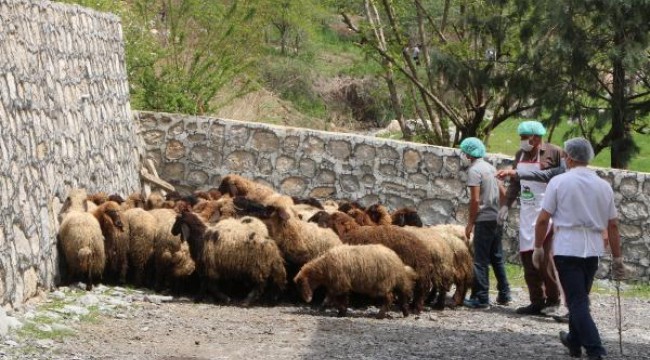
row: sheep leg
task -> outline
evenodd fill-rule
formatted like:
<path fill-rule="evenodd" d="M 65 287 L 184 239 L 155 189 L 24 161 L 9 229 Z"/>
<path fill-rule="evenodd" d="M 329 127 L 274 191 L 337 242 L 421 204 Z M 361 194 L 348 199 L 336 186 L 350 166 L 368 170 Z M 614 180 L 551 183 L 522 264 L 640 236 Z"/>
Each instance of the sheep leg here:
<path fill-rule="evenodd" d="M 404 317 L 407 317 L 410 313 L 409 308 L 408 297 L 403 293 L 399 295 L 399 302 L 400 308 Z"/>
<path fill-rule="evenodd" d="M 433 309 L 438 310 L 443 310 L 445 306 L 445 303 L 446 293 L 443 288 L 438 288 L 436 292 L 436 290 L 432 291 L 432 294 L 435 295 L 437 291 L 437 295 L 436 300 L 433 306 Z"/>
<path fill-rule="evenodd" d="M 417 315 L 418 314 L 424 309 L 424 302 L 426 298 L 427 295 L 423 288 L 422 284 L 419 284 L 416 288 L 413 301 L 412 306 L 413 313 Z"/>
<path fill-rule="evenodd" d="M 91 266 L 89 266 L 88 269 L 87 277 L 86 282 L 86 291 L 88 291 L 92 290 L 93 285 L 92 272 Z"/>
<path fill-rule="evenodd" d="M 387 312 L 390 307 L 393 303 L 394 297 L 392 293 L 388 293 L 384 298 L 379 313 L 377 314 L 377 318 L 379 319 L 383 319 L 387 317 Z"/>
<path fill-rule="evenodd" d="M 348 296 L 347 294 L 343 294 L 341 295 L 337 295 L 335 298 L 336 305 L 338 310 L 337 317 L 345 317 L 347 314 Z"/>
<path fill-rule="evenodd" d="M 257 286 L 248 294 L 246 298 L 242 304 L 242 306 L 247 307 L 251 305 L 251 303 L 257 300 L 261 294 L 263 290 L 263 286 Z"/>

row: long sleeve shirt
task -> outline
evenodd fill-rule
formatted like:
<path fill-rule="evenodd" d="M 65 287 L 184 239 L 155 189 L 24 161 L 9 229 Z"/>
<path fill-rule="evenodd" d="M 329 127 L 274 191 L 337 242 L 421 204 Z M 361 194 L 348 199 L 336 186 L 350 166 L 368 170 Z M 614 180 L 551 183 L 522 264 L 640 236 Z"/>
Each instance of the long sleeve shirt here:
<path fill-rule="evenodd" d="M 539 150 L 540 164 L 541 170 L 560 167 L 563 150 L 559 147 L 553 144 L 547 143 L 541 143 Z M 519 195 L 521 189 L 519 177 L 511 180 L 506 193 L 506 205 L 510 208 Z M 515 170 L 519 161 L 533 161 L 537 156 L 537 151 L 525 152 L 520 149 L 516 152 L 514 160 L 513 167 Z"/>

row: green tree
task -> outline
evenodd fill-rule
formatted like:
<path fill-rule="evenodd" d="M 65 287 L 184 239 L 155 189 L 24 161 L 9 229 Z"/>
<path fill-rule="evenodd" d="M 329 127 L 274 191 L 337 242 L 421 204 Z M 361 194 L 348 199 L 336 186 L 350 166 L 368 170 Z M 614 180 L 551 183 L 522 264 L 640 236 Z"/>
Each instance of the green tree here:
<path fill-rule="evenodd" d="M 243 74 L 256 57 L 252 49 L 257 49 L 259 41 L 255 32 L 249 30 L 248 24 L 253 22 L 254 8 L 242 1 L 208 2 L 197 0 L 137 0 L 132 4 L 130 22 L 125 30 L 128 72 L 131 89 L 131 102 L 133 107 L 141 109 L 192 114 L 210 113 L 221 104 L 215 102 L 215 95 L 221 90 L 228 86 L 233 96 L 245 91 L 249 83 Z"/>
<path fill-rule="evenodd" d="M 547 104 L 558 114 L 566 114 L 578 124 L 570 135 L 582 135 L 590 140 L 596 153 L 611 146 L 611 166 L 615 168 L 626 168 L 630 160 L 639 150 L 631 136 L 633 131 L 647 131 L 650 106 L 650 0 L 545 0 L 541 1 L 519 0 L 517 5 L 522 9 L 529 9 L 531 14 L 527 26 L 523 27 L 522 41 L 535 44 L 526 50 L 530 57 L 544 58 L 547 65 L 543 70 L 556 80 L 556 86 L 564 96 L 557 98 L 556 102 Z M 561 117 L 552 118 L 552 127 Z"/>
<path fill-rule="evenodd" d="M 438 144 L 449 145 L 469 136 L 477 136 L 487 139 L 491 131 L 502 122 L 525 111 L 540 107 L 544 98 L 553 94 L 553 89 L 548 88 L 535 70 L 538 64 L 520 56 L 519 29 L 523 19 L 509 1 L 461 1 L 454 4 L 449 1 L 399 1 L 382 0 L 378 1 L 387 30 L 387 45 L 384 49 L 373 34 L 372 24 L 350 24 L 363 38 L 361 43 L 375 52 L 379 58 L 399 71 L 416 104 L 416 112 L 430 121 L 430 141 Z M 420 48 L 421 66 L 414 61 L 411 50 L 416 43 Z M 449 139 L 448 128 L 451 123 L 456 129 L 455 138 Z M 350 19 L 344 8 L 344 17 Z"/>

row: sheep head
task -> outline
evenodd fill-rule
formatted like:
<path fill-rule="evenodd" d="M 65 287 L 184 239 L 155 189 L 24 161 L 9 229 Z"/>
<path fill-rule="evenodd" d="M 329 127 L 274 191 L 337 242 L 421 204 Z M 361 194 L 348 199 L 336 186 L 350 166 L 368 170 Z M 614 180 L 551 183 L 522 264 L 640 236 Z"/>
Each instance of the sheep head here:
<path fill-rule="evenodd" d="M 366 214 L 363 210 L 354 208 L 348 211 L 348 215 L 354 219 L 359 225 L 364 226 L 374 226 L 375 224 L 368 214 Z"/>
<path fill-rule="evenodd" d="M 217 190 L 222 194 L 227 194 L 233 197 L 246 195 L 246 191 L 240 184 L 240 180 L 238 176 L 234 175 L 226 175 L 222 180 Z"/>
<path fill-rule="evenodd" d="M 110 224 L 121 231 L 123 231 L 123 224 L 121 218 L 121 210 L 120 205 L 115 202 L 111 201 L 107 201 L 99 207 L 97 209 L 95 212 L 95 216 L 99 221 L 102 226 Z"/>
<path fill-rule="evenodd" d="M 322 210 L 324 210 L 324 208 L 322 204 L 316 199 L 312 197 L 306 198 L 301 198 L 293 196 L 292 195 L 292 199 L 295 205 L 296 204 L 306 204 Z"/>
<path fill-rule="evenodd" d="M 369 216 L 372 221 L 376 224 L 384 225 L 388 225 L 392 223 L 392 219 L 387 209 L 383 205 L 379 204 L 375 204 L 367 208 L 366 212 Z"/>
<path fill-rule="evenodd" d="M 60 214 L 64 214 L 71 210 L 79 211 L 83 211 L 83 212 L 87 211 L 87 206 L 86 202 L 87 196 L 85 189 L 71 189 L 60 211 Z"/>
<path fill-rule="evenodd" d="M 403 227 L 404 226 L 409 226 L 422 227 L 423 225 L 421 218 L 415 209 L 409 208 L 403 208 L 396 211 L 391 215 L 392 219 L 392 224 Z"/>
<path fill-rule="evenodd" d="M 98 193 L 88 195 L 86 199 L 98 205 L 101 205 L 107 201 L 108 201 L 108 196 L 106 193 L 102 192 L 98 192 Z"/>
<path fill-rule="evenodd" d="M 353 218 L 346 214 L 341 212 L 334 212 L 330 217 L 328 227 L 332 229 L 339 237 L 343 237 L 344 235 L 360 226 Z"/>
<path fill-rule="evenodd" d="M 352 202 L 344 202 L 339 205 L 338 210 L 339 211 L 345 213 L 346 213 L 352 209 L 360 209 L 364 208 L 359 203 L 355 201 L 350 201 Z"/>
<path fill-rule="evenodd" d="M 313 291 L 311 287 L 307 278 L 303 272 L 299 272 L 294 279 L 294 283 L 296 284 L 301 296 L 305 302 L 310 303 L 313 297 Z"/>
<path fill-rule="evenodd" d="M 257 217 L 261 219 L 269 219 L 273 214 L 275 208 L 271 206 L 265 206 L 260 203 L 246 198 L 242 196 L 238 196 L 233 199 L 234 209 L 238 215 L 251 215 Z"/>
<path fill-rule="evenodd" d="M 109 196 L 108 197 L 108 201 L 113 201 L 119 204 L 120 205 L 124 203 L 126 201 L 118 194 L 113 194 Z"/>
<path fill-rule="evenodd" d="M 331 215 L 327 212 L 322 210 L 315 213 L 310 219 L 309 217 L 308 222 L 312 222 L 317 223 L 319 227 L 326 228 L 330 227 L 329 226 L 329 222 Z"/>

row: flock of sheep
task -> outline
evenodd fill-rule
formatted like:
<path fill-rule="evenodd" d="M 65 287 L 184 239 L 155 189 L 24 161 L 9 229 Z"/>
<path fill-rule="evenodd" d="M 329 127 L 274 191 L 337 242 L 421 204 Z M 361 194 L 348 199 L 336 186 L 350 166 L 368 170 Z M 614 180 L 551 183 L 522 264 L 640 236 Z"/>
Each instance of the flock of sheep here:
<path fill-rule="evenodd" d="M 294 198 L 279 194 L 269 187 L 232 173 L 224 177 L 218 188 L 183 197 L 176 193 L 162 195 L 154 192 L 146 200 L 139 194 L 132 194 L 125 201 L 120 195 L 88 194 L 82 189 L 71 190 L 60 213 L 61 224 L 57 243 L 61 260 L 62 284 L 83 280 L 88 289 L 99 282 L 151 287 L 157 291 L 167 290 L 187 293 L 200 300 L 209 295 L 219 302 L 230 302 L 232 297 L 245 297 L 242 304 L 246 306 L 269 297 L 299 295 L 303 300 L 336 307 L 339 317 L 346 314 L 350 296 L 359 302 L 381 301 L 380 317 L 385 317 L 393 302 L 397 301 L 404 316 L 422 311 L 427 302 L 435 309 L 443 310 L 447 293 L 454 285 L 453 306 L 460 305 L 472 283 L 473 263 L 470 240 L 465 238 L 463 228 L 456 225 L 423 226 L 418 214 L 413 209 L 403 208 L 390 213 L 384 206 L 377 204 L 364 209 L 357 203 Z"/>

